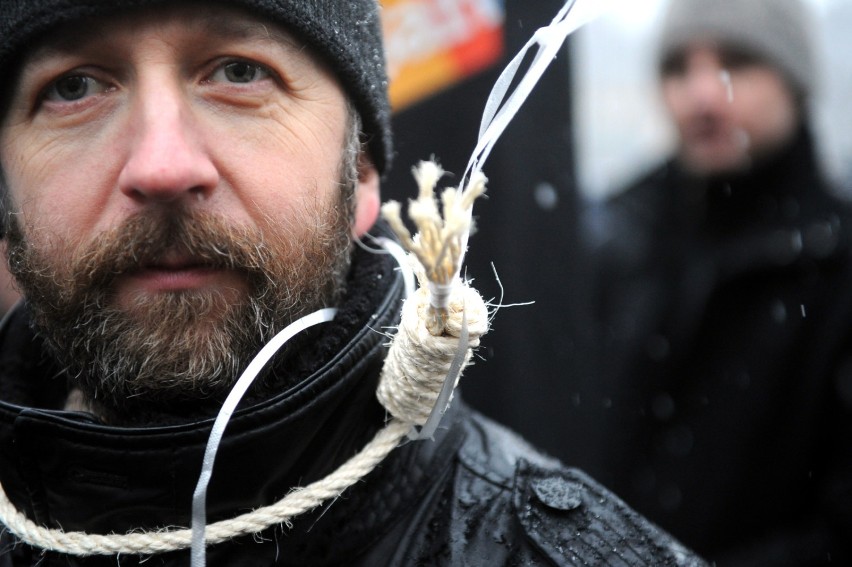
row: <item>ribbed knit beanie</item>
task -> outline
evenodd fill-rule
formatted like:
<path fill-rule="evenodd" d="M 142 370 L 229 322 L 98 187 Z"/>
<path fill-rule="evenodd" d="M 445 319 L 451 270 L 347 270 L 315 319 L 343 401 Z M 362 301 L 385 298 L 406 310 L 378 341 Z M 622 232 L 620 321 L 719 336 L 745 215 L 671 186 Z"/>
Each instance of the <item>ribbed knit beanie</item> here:
<path fill-rule="evenodd" d="M 277 23 L 306 42 L 315 52 L 329 64 L 360 114 L 370 153 L 379 171 L 384 172 L 390 164 L 392 153 L 392 140 L 384 54 L 378 4 L 377 0 L 214 0 L 218 4 L 244 8 L 260 17 Z M 0 76 L 7 77 L 21 57 L 22 52 L 57 26 L 97 16 L 112 14 L 130 8 L 171 4 L 181 0 L 0 0 Z"/>
<path fill-rule="evenodd" d="M 765 60 L 779 70 L 801 94 L 808 95 L 814 88 L 817 78 L 815 59 L 812 15 L 800 0 L 671 0 L 662 26 L 660 58 L 661 62 L 674 51 L 697 39 L 708 39 L 743 49 Z"/>

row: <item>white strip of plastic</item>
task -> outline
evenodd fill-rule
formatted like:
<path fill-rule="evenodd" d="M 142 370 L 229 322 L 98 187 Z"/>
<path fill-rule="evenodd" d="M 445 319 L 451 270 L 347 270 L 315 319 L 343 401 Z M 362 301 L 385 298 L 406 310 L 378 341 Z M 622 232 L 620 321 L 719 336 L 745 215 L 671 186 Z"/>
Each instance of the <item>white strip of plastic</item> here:
<path fill-rule="evenodd" d="M 569 35 L 607 10 L 614 0 L 567 0 L 563 6 L 549 25 L 538 29 L 528 42 L 506 67 L 496 82 L 487 100 L 483 114 L 477 143 L 459 184 L 459 192 L 463 189 L 473 176 L 481 171 L 494 146 L 535 87 L 550 64 L 556 57 Z M 509 90 L 527 53 L 534 45 L 538 45 L 538 50 L 524 76 L 519 80 L 515 89 L 509 94 Z M 462 260 L 467 247 L 469 235 L 465 235 L 462 241 Z"/>
<path fill-rule="evenodd" d="M 612 4 L 612 0 L 567 0 L 549 26 L 539 28 L 528 42 L 506 67 L 494 85 L 486 103 L 480 128 L 478 141 L 460 183 L 463 188 L 474 173 L 480 172 L 493 147 L 535 87 L 550 64 L 555 58 L 569 35 L 604 12 Z M 520 80 L 514 90 L 507 96 L 510 87 L 527 53 L 535 45 L 539 46 L 537 52 L 526 73 Z"/>
<path fill-rule="evenodd" d="M 292 323 L 270 340 L 254 358 L 233 387 L 217 416 L 210 434 L 204 456 L 201 473 L 193 496 L 192 509 L 192 522 L 191 561 L 192 567 L 204 567 L 206 563 L 205 534 L 206 526 L 206 504 L 207 490 L 212 476 L 216 455 L 226 427 L 234 411 L 248 389 L 272 357 L 292 338 L 299 333 L 315 325 L 332 321 L 337 313 L 337 308 L 325 308 L 310 314 Z"/>
<path fill-rule="evenodd" d="M 549 26 L 539 29 L 503 71 L 492 89 L 485 106 L 477 143 L 457 189 L 461 192 L 474 176 L 480 173 L 495 144 L 518 112 L 564 44 L 569 35 L 604 12 L 613 0 L 567 0 Z M 414 432 L 408 436 L 414 440 L 432 438 L 447 407 L 456 380 L 460 374 L 467 346 L 467 328 L 465 319 L 458 352 L 445 379 L 441 392 L 424 427 L 418 432 Z M 519 80 L 515 89 L 508 93 L 527 53 L 534 45 L 538 45 L 538 50 L 525 75 Z M 463 235 L 459 271 L 463 263 L 469 237 L 469 233 Z M 458 273 L 453 281 L 458 282 Z"/>
<path fill-rule="evenodd" d="M 375 239 L 394 259 L 397 263 L 402 274 L 405 287 L 405 297 L 409 299 L 415 292 L 416 286 L 414 273 L 408 259 L 407 254 L 404 248 L 392 239 L 385 237 L 379 237 Z"/>
<path fill-rule="evenodd" d="M 463 369 L 464 361 L 468 347 L 469 335 L 466 312 L 462 311 L 462 324 L 459 337 L 459 347 L 452 361 L 440 392 L 426 422 L 419 432 L 414 429 L 407 435 L 411 441 L 433 439 L 441 420 L 449 407 L 452 394 L 456 383 Z"/>

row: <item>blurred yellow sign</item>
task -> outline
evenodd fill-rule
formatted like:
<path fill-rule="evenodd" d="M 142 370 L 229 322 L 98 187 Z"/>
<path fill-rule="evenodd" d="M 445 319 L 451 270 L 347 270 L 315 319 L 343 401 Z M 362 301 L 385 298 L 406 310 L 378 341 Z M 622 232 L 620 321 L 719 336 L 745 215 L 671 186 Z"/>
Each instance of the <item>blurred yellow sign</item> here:
<path fill-rule="evenodd" d="M 504 42 L 503 28 L 505 17 L 503 0 L 382 0 L 382 15 L 387 54 L 391 104 L 395 110 L 401 110 L 488 67 L 498 61 L 502 55 Z"/>

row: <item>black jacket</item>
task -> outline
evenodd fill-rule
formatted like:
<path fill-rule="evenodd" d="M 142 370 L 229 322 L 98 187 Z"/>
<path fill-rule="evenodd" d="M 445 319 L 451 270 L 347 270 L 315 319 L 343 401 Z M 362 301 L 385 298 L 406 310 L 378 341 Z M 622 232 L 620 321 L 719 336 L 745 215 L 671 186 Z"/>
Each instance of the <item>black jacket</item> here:
<path fill-rule="evenodd" d="M 457 398 L 433 441 L 407 443 L 396 450 L 372 473 L 337 500 L 295 520 L 292 529 L 282 527 L 208 548 L 208 565 L 407 565 L 693 565 L 701 562 L 588 477 L 536 452 L 513 434 L 471 412 Z M 20 310 L 2 331 L 0 353 L 0 478 L 11 499 L 27 516 L 46 526 L 97 533 L 124 532 L 131 529 L 189 525 L 191 497 L 212 419 L 179 415 L 188 408 L 172 408 L 151 419 L 165 424 L 118 428 L 97 423 L 90 415 L 56 410 L 67 391 L 65 380 L 42 354 L 38 339 L 29 331 L 26 310 Z M 349 296 L 336 319 L 278 364 L 301 378 L 280 393 L 254 392 L 230 422 L 218 457 L 208 497 L 208 521 L 222 520 L 281 498 L 291 488 L 321 478 L 362 447 L 383 423 L 384 413 L 373 396 L 387 341 L 381 331 L 397 322 L 402 285 L 389 259 L 360 252 L 354 264 Z M 0 566 L 42 566 L 189 565 L 188 551 L 148 557 L 91 557 L 82 559 L 35 551 L 4 531 L 0 548 Z"/>
<path fill-rule="evenodd" d="M 601 388 L 603 404 L 599 466 L 591 470 L 631 504 L 719 565 L 807 565 L 846 560 L 852 535 L 852 452 L 849 448 L 852 416 L 852 269 L 849 240 L 852 221 L 846 205 L 831 196 L 816 163 L 810 135 L 803 129 L 793 144 L 773 160 L 740 177 L 704 180 L 690 178 L 673 160 L 637 182 L 607 205 L 608 238 L 601 252 L 598 316 L 602 324 Z"/>

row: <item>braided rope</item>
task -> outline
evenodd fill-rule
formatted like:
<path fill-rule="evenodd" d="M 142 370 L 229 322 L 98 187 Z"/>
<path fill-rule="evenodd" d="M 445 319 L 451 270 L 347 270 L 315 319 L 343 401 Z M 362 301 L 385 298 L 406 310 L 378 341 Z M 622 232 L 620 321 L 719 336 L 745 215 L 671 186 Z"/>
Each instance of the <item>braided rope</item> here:
<path fill-rule="evenodd" d="M 391 349 L 384 363 L 377 396 L 384 407 L 395 417 L 405 422 L 422 426 L 426 423 L 438 400 L 449 367 L 459 350 L 459 338 L 462 332 L 463 317 L 465 317 L 469 336 L 463 366 L 468 365 L 473 349 L 479 346 L 479 337 L 488 331 L 488 311 L 481 297 L 474 289 L 464 285 L 454 287 L 448 302 L 445 334 L 438 336 L 431 335 L 427 322 L 432 318 L 426 313 L 432 308 L 427 289 L 422 287 L 403 305 L 401 324 L 393 342 L 401 347 Z M 455 376 L 456 383 L 460 376 Z"/>
<path fill-rule="evenodd" d="M 395 448 L 410 429 L 410 425 L 397 420 L 391 420 L 364 449 L 328 476 L 303 488 L 297 488 L 277 502 L 231 519 L 213 523 L 207 527 L 207 544 L 215 544 L 245 535 L 259 532 L 278 524 L 289 525 L 293 518 L 318 506 L 328 500 L 338 497 L 348 488 L 365 477 Z M 191 542 L 191 530 L 184 529 L 102 535 L 45 528 L 32 522 L 12 504 L 0 485 L 0 520 L 14 535 L 27 544 L 47 550 L 79 556 L 119 554 L 156 554 L 188 548 Z"/>

